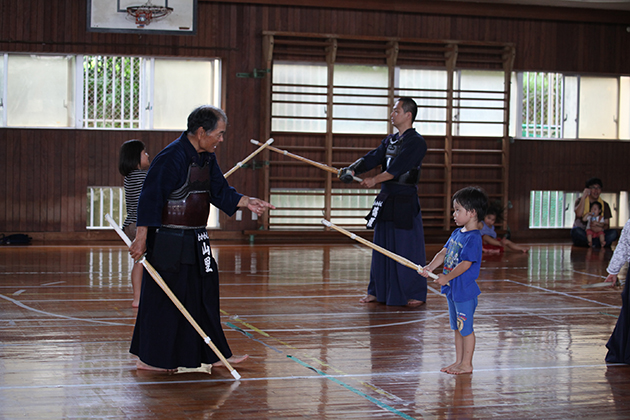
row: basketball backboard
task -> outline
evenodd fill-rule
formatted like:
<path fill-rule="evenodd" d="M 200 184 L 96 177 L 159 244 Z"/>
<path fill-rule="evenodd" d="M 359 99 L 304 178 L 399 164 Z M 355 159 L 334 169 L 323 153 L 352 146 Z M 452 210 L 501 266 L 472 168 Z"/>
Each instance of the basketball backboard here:
<path fill-rule="evenodd" d="M 174 34 L 190 35 L 196 33 L 197 7 L 197 0 L 88 0 L 88 31 L 99 32 Z"/>

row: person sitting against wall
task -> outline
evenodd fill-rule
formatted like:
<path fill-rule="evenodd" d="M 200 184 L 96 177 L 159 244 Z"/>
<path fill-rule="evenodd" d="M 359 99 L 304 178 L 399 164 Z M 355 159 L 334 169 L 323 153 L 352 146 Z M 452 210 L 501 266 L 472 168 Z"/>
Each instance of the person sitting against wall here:
<path fill-rule="evenodd" d="M 599 202 L 603 210 L 604 221 L 600 222 L 591 222 L 596 226 L 600 227 L 604 230 L 605 242 L 604 246 L 610 247 L 613 241 L 617 240 L 618 232 L 614 229 L 610 229 L 609 222 L 612 215 L 610 207 L 600 196 L 603 185 L 601 179 L 594 177 L 586 181 L 585 188 L 580 198 L 576 200 L 574 209 L 576 218 L 571 233 L 572 241 L 575 246 L 585 247 L 589 247 L 589 242 L 587 238 L 586 223 L 582 218 L 591 212 L 591 204 L 595 202 Z M 600 241 L 599 237 L 593 237 L 592 242 L 592 247 L 601 247 Z"/>

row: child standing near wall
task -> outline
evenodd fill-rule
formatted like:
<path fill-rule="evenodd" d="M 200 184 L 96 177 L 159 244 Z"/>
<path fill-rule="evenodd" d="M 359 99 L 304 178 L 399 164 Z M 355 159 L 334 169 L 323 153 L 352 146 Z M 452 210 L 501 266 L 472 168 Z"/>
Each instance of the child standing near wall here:
<path fill-rule="evenodd" d="M 124 177 L 124 187 L 127 216 L 123 224 L 123 229 L 132 242 L 135 239 L 136 233 L 137 209 L 138 202 L 143 183 L 148 169 L 150 165 L 149 156 L 142 141 L 133 139 L 125 142 L 120 148 L 119 161 L 119 171 Z M 132 307 L 137 308 L 139 304 L 143 271 L 143 267 L 141 263 L 134 262 L 131 274 L 133 293 Z"/>
<path fill-rule="evenodd" d="M 454 337 L 456 352 L 456 361 L 452 364 L 441 369 L 442 372 L 458 375 L 472 373 L 473 369 L 472 360 L 476 342 L 473 326 L 473 318 L 478 300 L 477 296 L 481 293 L 476 281 L 479 275 L 482 256 L 482 238 L 478 227 L 479 221 L 483 220 L 488 204 L 488 200 L 484 191 L 475 187 L 467 187 L 456 192 L 453 197 L 453 215 L 456 225 L 461 227 L 454 231 L 444 247 L 425 268 L 418 272 L 425 277 L 431 272 L 443 264 L 443 271 L 435 281 L 441 285 L 441 292 L 446 295 L 448 303 L 450 323 L 451 328 L 454 332 Z"/>

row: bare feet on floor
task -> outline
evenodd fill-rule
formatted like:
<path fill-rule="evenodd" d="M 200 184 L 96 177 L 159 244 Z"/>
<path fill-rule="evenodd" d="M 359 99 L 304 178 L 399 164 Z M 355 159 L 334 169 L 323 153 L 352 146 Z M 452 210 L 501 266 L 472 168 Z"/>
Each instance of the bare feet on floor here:
<path fill-rule="evenodd" d="M 250 356 L 246 354 L 242 356 L 233 356 L 227 359 L 228 363 L 232 364 L 231 365 L 240 363 L 245 360 Z M 220 367 L 225 366 L 223 362 L 219 361 L 220 362 L 213 363 L 212 366 L 215 367 Z"/>
<path fill-rule="evenodd" d="M 418 307 L 424 304 L 426 302 L 413 299 L 409 299 L 407 305 L 409 307 Z"/>
<path fill-rule="evenodd" d="M 178 369 L 168 369 L 151 366 L 145 363 L 138 359 L 136 362 L 136 366 L 138 370 L 146 370 L 160 372 L 173 372 L 177 370 Z"/>
<path fill-rule="evenodd" d="M 138 308 L 139 306 L 139 301 L 134 301 L 136 300 L 132 301 L 132 308 Z"/>
<path fill-rule="evenodd" d="M 459 363 L 456 362 L 448 366 L 444 367 L 439 370 L 442 372 L 447 372 L 448 370 L 453 368 L 459 364 Z"/>
<path fill-rule="evenodd" d="M 374 302 L 376 301 L 376 297 L 368 294 L 369 295 L 367 295 L 361 299 L 360 298 L 360 303 L 367 303 Z"/>
<path fill-rule="evenodd" d="M 467 374 L 471 374 L 473 371 L 473 367 L 470 365 L 465 365 L 456 363 L 454 364 L 440 370 L 443 372 L 447 372 L 445 373 L 456 375 Z"/>

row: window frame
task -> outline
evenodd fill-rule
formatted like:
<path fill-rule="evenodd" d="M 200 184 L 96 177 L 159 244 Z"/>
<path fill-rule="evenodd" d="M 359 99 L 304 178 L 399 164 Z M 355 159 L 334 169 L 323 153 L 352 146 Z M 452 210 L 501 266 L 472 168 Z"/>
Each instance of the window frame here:
<path fill-rule="evenodd" d="M 154 100 L 156 87 L 154 82 L 155 60 L 184 61 L 202 61 L 207 62 L 211 65 L 212 73 L 208 75 L 213 91 L 211 100 L 212 104 L 220 107 L 222 100 L 222 73 L 223 63 L 220 57 L 173 57 L 109 54 L 63 54 L 45 53 L 36 55 L 41 56 L 73 58 L 75 62 L 73 75 L 74 81 L 68 80 L 72 85 L 73 89 L 74 107 L 68 110 L 68 117 L 72 116 L 73 124 L 50 126 L 7 125 L 9 116 L 7 103 L 8 97 L 7 93 L 10 82 L 8 75 L 9 56 L 28 55 L 33 55 L 32 53 L 22 52 L 8 52 L 4 51 L 0 53 L 2 57 L 0 64 L 0 128 L 37 129 L 35 128 L 58 129 L 116 130 L 147 131 L 172 131 L 167 128 L 154 128 Z M 92 56 L 117 57 L 132 57 L 141 59 L 141 68 L 140 85 L 138 98 L 139 106 L 139 127 L 84 127 L 84 102 L 85 98 L 84 85 L 85 72 L 83 62 L 85 57 Z M 180 129 L 173 128 L 173 132 Z"/>
<path fill-rule="evenodd" d="M 516 72 L 517 87 L 516 92 L 517 100 L 514 108 L 515 120 L 515 126 L 513 132 L 518 140 L 595 141 L 629 141 L 630 117 L 623 113 L 625 102 L 630 95 L 630 91 L 627 87 L 630 82 L 629 76 L 619 75 L 598 75 L 555 72 Z M 558 110 L 561 114 L 559 131 L 561 135 L 557 137 L 543 136 L 539 137 L 523 135 L 524 114 L 525 110 L 524 103 L 526 99 L 524 91 L 525 87 L 524 78 L 530 74 L 542 75 L 546 77 L 552 74 L 562 76 L 561 96 Z M 582 87 L 583 81 L 589 79 L 613 79 L 617 85 L 615 105 L 617 113 L 613 116 L 616 126 L 616 137 L 583 137 L 580 133 L 580 126 L 582 122 L 580 118 L 584 104 L 589 101 L 582 101 Z M 568 104 L 567 99 L 569 89 L 566 84 L 568 78 L 576 80 L 575 97 L 574 102 Z M 571 122 L 566 119 L 575 115 L 576 122 Z M 571 116 L 567 114 L 567 109 L 575 109 Z M 566 135 L 571 132 L 571 136 Z"/>

